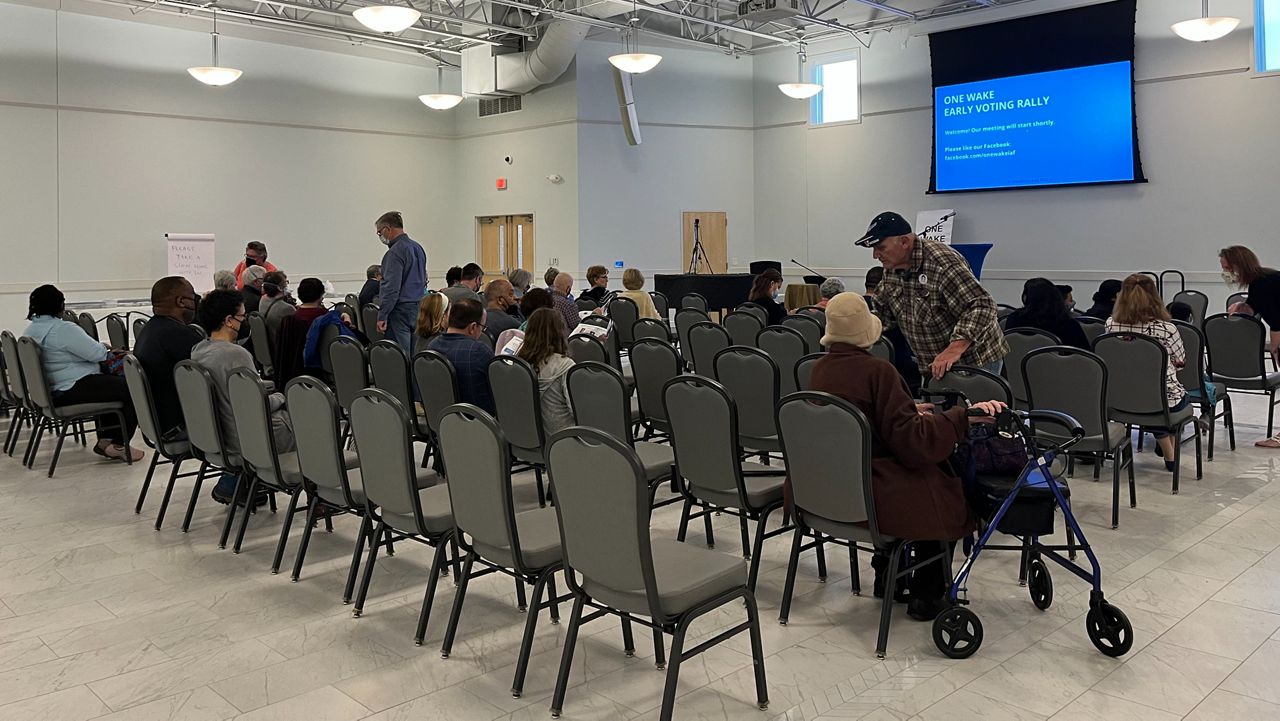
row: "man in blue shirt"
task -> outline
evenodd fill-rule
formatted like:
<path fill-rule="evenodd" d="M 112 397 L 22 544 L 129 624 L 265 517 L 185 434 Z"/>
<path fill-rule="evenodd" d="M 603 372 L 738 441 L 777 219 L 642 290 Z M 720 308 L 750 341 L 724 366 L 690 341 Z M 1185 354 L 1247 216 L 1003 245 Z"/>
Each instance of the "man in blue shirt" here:
<path fill-rule="evenodd" d="M 495 405 L 487 374 L 487 367 L 494 354 L 489 345 L 479 340 L 485 331 L 485 310 L 475 300 L 463 299 L 449 305 L 447 332 L 433 338 L 428 347 L 443 354 L 453 365 L 458 384 L 460 402 L 473 404 L 491 414 L 495 413 Z"/>
<path fill-rule="evenodd" d="M 408 353 L 413 349 L 412 341 L 419 304 L 425 293 L 427 256 L 424 249 L 404 232 L 401 213 L 392 211 L 383 214 L 376 222 L 375 227 L 378 237 L 388 248 L 381 263 L 382 275 L 379 294 L 380 306 L 377 329 L 396 342 Z"/>

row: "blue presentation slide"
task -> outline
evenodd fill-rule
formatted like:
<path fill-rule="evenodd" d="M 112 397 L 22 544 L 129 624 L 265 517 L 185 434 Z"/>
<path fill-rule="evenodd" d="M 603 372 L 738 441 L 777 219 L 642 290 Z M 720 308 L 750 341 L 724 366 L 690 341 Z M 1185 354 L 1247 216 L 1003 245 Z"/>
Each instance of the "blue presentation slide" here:
<path fill-rule="evenodd" d="M 1126 61 L 940 87 L 935 89 L 935 191 L 951 191 L 1125 181 L 1134 181 L 1134 144 L 1131 63 Z"/>

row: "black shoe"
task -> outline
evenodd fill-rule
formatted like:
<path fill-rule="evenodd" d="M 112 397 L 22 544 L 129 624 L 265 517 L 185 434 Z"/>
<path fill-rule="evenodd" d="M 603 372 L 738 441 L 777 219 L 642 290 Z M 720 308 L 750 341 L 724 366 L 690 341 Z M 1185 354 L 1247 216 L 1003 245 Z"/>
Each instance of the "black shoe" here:
<path fill-rule="evenodd" d="M 232 495 L 222 493 L 216 486 L 211 492 L 211 497 L 217 502 L 223 505 L 227 505 L 231 503 L 232 499 Z"/>
<path fill-rule="evenodd" d="M 1176 463 L 1171 460 L 1166 460 L 1165 463 L 1166 470 L 1170 472 L 1174 471 L 1176 467 Z"/>
<path fill-rule="evenodd" d="M 211 492 L 211 497 L 217 502 L 223 505 L 227 505 L 231 503 L 231 495 L 221 493 L 216 486 Z M 269 501 L 268 493 L 265 491 L 259 491 L 254 500 L 254 506 L 259 507 L 266 505 Z M 244 506 L 243 498 L 237 499 L 237 505 Z"/>
<path fill-rule="evenodd" d="M 907 607 L 907 613 L 912 619 L 923 622 L 928 621 L 932 621 L 949 606 L 947 602 L 940 598 L 931 600 L 917 598 L 909 601 Z"/>

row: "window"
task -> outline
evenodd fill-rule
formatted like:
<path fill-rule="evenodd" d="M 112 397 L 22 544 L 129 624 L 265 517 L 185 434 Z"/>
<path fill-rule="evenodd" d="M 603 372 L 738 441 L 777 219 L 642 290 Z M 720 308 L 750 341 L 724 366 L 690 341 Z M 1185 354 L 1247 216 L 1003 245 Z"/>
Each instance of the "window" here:
<path fill-rule="evenodd" d="M 812 69 L 813 82 L 823 85 L 823 90 L 811 100 L 810 126 L 816 126 L 836 123 L 859 122 L 860 118 L 859 58 L 856 53 L 851 56 L 844 53 L 823 63 L 816 63 Z"/>
<path fill-rule="evenodd" d="M 1257 72 L 1280 72 L 1280 0 L 1257 0 L 1255 23 L 1257 63 Z"/>

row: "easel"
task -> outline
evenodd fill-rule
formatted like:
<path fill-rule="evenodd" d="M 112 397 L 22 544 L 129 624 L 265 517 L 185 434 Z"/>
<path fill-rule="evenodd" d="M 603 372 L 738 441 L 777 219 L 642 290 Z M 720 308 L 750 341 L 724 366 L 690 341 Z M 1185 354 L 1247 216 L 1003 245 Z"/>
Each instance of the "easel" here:
<path fill-rule="evenodd" d="M 700 219 L 696 218 L 693 221 L 693 244 L 690 259 L 688 273 L 697 275 L 700 271 L 700 266 L 705 265 L 707 273 L 714 274 L 714 271 L 706 255 L 705 249 L 701 243 L 700 236 Z"/>

